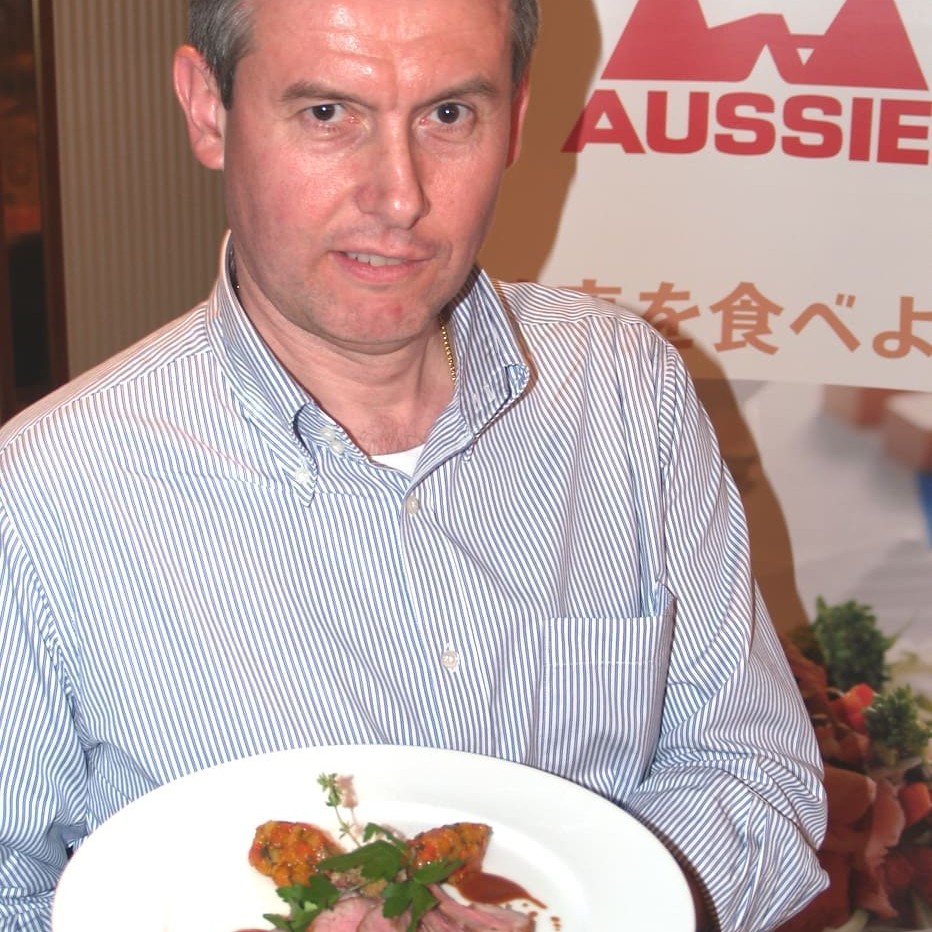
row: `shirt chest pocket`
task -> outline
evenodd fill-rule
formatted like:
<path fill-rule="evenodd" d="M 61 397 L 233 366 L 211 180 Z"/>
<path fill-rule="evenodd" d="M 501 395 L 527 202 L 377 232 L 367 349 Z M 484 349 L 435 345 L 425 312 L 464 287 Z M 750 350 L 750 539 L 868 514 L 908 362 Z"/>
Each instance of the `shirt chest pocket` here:
<path fill-rule="evenodd" d="M 542 659 L 537 726 L 531 764 L 578 782 L 607 797 L 623 801 L 628 792 L 641 781 L 649 770 L 660 731 L 674 619 L 674 601 L 666 589 L 659 589 L 653 607 L 655 613 L 635 618 L 555 618 L 545 622 L 542 643 Z"/>

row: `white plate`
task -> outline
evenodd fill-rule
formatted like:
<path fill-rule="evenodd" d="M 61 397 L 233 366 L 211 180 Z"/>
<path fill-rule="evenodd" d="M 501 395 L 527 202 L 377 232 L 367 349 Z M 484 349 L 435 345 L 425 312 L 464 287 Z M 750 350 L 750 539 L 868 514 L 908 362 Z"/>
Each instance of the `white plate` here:
<path fill-rule="evenodd" d="M 480 821 L 494 828 L 484 868 L 514 881 L 547 907 L 537 910 L 537 932 L 601 932 L 621 928 L 649 932 L 693 932 L 694 922 L 691 898 L 683 875 L 669 853 L 651 833 L 615 805 L 567 781 L 528 767 L 476 755 L 442 750 L 383 746 L 342 746 L 280 752 L 242 760 L 205 770 L 164 786 L 131 803 L 92 833 L 67 866 L 55 893 L 53 932 L 223 932 L 271 928 L 262 913 L 285 911 L 272 882 L 249 867 L 247 855 L 256 825 L 271 819 L 310 821 L 337 834 L 337 823 L 316 780 L 321 773 L 351 774 L 359 802 L 355 815 L 360 822 L 373 821 L 409 833 L 455 821 Z"/>

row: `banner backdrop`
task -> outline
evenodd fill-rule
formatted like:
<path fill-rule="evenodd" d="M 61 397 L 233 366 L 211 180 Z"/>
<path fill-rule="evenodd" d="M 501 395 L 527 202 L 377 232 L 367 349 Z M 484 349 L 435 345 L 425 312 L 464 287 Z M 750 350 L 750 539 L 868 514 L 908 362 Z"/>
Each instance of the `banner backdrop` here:
<path fill-rule="evenodd" d="M 847 653 L 865 661 L 846 679 L 824 658 L 816 665 L 802 653 L 791 655 L 824 752 L 831 827 L 821 855 L 832 885 L 786 932 L 820 932 L 825 928 L 932 929 L 932 771 L 922 761 L 932 707 L 932 96 L 932 0 L 542 0 L 544 21 L 522 156 L 510 172 L 483 262 L 495 276 L 576 288 L 639 311 L 679 347 L 697 382 L 747 509 L 756 574 L 777 626 L 785 636 L 840 622 L 851 630 Z M 871 714 L 901 700 L 917 714 L 913 745 L 889 752 Z M 877 654 L 883 662 L 880 675 L 867 669 Z"/>
<path fill-rule="evenodd" d="M 932 72 L 932 4 L 927 0 L 649 0 L 544 0 L 544 41 L 537 63 L 525 157 L 513 170 L 485 261 L 505 278 L 537 278 L 595 293 L 640 309 L 689 353 L 695 372 L 721 370 L 731 378 L 799 380 L 929 390 L 932 352 L 932 279 L 928 273 L 932 207 L 932 101 L 927 74 Z"/>

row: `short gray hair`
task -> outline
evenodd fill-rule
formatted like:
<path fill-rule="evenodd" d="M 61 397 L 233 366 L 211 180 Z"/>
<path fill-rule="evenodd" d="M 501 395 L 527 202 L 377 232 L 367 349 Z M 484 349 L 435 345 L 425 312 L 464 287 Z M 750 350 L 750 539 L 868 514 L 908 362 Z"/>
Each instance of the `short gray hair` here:
<path fill-rule="evenodd" d="M 252 0 L 190 0 L 188 41 L 202 54 L 217 82 L 223 104 L 228 109 L 232 106 L 234 79 L 237 63 L 250 50 L 252 39 Z M 512 30 L 512 77 L 515 87 L 523 79 L 529 67 L 538 36 L 540 19 L 539 0 L 511 0 L 513 17 Z"/>

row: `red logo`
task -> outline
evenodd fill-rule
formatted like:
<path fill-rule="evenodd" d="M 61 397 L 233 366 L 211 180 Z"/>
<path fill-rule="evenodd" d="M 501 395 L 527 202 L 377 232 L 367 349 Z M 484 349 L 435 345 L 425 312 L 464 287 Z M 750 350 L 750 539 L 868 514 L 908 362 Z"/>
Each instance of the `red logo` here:
<path fill-rule="evenodd" d="M 824 35 L 798 35 L 791 33 L 783 15 L 764 12 L 710 28 L 698 0 L 640 0 L 602 75 L 605 80 L 629 79 L 659 81 L 741 82 L 749 76 L 766 48 L 784 81 L 791 84 L 898 89 L 924 91 L 929 89 L 894 0 L 846 0 Z"/>
<path fill-rule="evenodd" d="M 797 158 L 922 165 L 931 163 L 932 100 L 916 98 L 915 93 L 926 94 L 929 88 L 894 0 L 846 0 L 823 35 L 792 33 L 783 15 L 769 11 L 710 27 L 697 0 L 639 0 L 601 77 L 615 86 L 596 87 L 562 148 L 566 152 L 580 152 L 591 145 L 616 146 L 628 154 L 688 155 L 710 149 L 729 156 L 762 156 L 777 152 Z M 765 53 L 769 55 L 785 84 L 807 86 L 786 94 L 743 85 Z M 829 91 L 837 87 L 859 88 L 854 96 Z M 666 83 L 646 89 L 627 83 L 633 81 Z M 714 82 L 730 85 L 717 92 L 701 85 Z M 899 91 L 879 97 L 877 90 Z"/>

